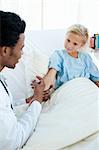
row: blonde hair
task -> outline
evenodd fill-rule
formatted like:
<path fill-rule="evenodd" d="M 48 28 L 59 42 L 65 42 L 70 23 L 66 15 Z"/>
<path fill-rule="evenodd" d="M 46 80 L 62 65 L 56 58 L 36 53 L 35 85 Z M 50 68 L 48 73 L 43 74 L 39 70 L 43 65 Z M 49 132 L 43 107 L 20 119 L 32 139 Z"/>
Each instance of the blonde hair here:
<path fill-rule="evenodd" d="M 78 24 L 75 24 L 71 26 L 67 29 L 67 35 L 69 33 L 73 33 L 77 35 L 82 36 L 83 42 L 83 44 L 86 44 L 88 40 L 89 36 L 88 29 L 82 25 Z"/>

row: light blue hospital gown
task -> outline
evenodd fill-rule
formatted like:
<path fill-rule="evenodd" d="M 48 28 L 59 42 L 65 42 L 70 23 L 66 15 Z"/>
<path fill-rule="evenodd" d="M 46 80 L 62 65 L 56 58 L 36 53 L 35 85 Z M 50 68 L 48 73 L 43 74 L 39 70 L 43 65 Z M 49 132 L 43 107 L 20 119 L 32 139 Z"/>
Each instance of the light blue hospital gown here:
<path fill-rule="evenodd" d="M 56 50 L 51 56 L 49 60 L 49 63 L 48 68 L 53 68 L 57 70 L 56 81 L 56 88 L 57 88 L 64 83 L 68 81 L 74 79 L 72 78 L 83 77 L 88 78 L 92 80 L 93 81 L 99 81 L 99 71 L 95 64 L 93 62 L 89 54 L 80 52 L 78 54 L 78 58 L 75 58 L 69 55 L 66 51 L 67 50 Z"/>

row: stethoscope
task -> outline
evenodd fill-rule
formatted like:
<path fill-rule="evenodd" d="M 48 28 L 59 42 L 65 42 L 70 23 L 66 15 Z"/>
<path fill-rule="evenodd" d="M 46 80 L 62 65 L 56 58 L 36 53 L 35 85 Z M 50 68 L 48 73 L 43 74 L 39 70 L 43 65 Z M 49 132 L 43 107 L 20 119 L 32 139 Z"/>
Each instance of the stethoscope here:
<path fill-rule="evenodd" d="M 9 97 L 10 95 L 7 88 L 6 89 L 6 85 L 5 84 L 7 83 L 4 84 L 2 80 L 0 80 L 1 83 L 5 90 Z M 13 109 L 12 103 L 11 105 L 11 109 Z"/>

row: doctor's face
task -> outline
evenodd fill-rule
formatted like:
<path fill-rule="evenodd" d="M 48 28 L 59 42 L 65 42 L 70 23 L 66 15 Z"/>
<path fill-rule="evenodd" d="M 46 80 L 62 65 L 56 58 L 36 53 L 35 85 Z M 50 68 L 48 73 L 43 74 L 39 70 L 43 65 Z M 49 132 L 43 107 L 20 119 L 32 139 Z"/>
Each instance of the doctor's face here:
<path fill-rule="evenodd" d="M 83 41 L 82 36 L 76 35 L 78 34 L 71 33 L 67 33 L 66 37 L 65 38 L 64 46 L 68 53 L 71 53 L 73 51 L 78 51 L 83 45 Z"/>
<path fill-rule="evenodd" d="M 24 46 L 24 37 L 25 39 L 23 32 L 21 35 L 20 33 L 19 39 L 14 47 L 10 48 L 12 47 L 8 47 L 8 50 L 6 55 L 5 64 L 4 65 L 9 68 L 15 68 L 16 65 L 21 57 L 23 53 L 22 49 Z"/>

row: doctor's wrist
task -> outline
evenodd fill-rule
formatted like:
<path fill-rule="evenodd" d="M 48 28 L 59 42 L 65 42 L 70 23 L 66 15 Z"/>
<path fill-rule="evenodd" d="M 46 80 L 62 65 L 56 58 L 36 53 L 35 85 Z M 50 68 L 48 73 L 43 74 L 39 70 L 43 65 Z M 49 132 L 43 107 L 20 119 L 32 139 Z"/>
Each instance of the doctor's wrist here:
<path fill-rule="evenodd" d="M 43 99 L 42 97 L 34 96 L 32 100 L 33 101 L 39 101 L 37 102 L 42 103 Z"/>
<path fill-rule="evenodd" d="M 37 102 L 42 103 L 43 99 L 42 97 L 35 95 L 34 95 L 30 97 L 25 100 L 26 102 L 26 103 L 30 104 L 34 101 L 39 101 Z"/>

